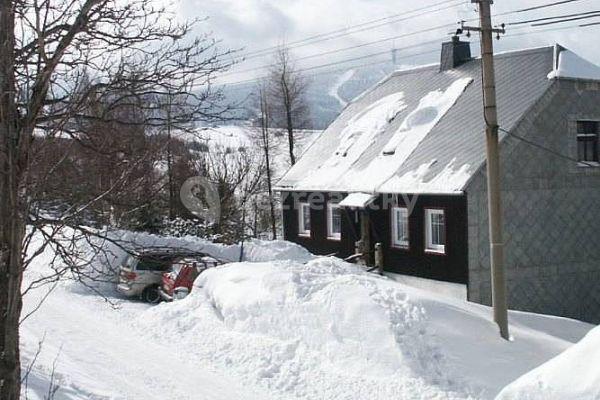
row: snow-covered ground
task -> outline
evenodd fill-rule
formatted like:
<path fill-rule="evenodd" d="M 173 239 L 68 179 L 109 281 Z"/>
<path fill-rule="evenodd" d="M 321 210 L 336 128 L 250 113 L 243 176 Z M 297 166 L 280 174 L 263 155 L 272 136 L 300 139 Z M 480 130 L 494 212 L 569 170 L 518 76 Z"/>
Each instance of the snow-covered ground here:
<path fill-rule="evenodd" d="M 374 399 L 492 399 L 509 383 L 570 347 L 590 330 L 590 325 L 567 319 L 515 312 L 511 313 L 512 343 L 499 338 L 488 308 L 413 288 L 369 273 L 335 258 L 315 258 L 298 246 L 284 242 L 255 242 L 248 244 L 245 262 L 229 264 L 201 275 L 192 294 L 184 300 L 152 306 L 115 297 L 110 290 L 105 292 L 110 302 L 72 282 L 59 282 L 36 312 L 23 323 L 22 331 L 24 367 L 32 364 L 27 393 L 30 399 L 44 399 L 52 371 L 59 387 L 55 399 Z M 177 245 L 215 251 L 232 258 L 240 248 L 212 245 L 198 239 L 162 239 L 151 235 L 125 234 L 120 237 L 136 242 Z M 46 273 L 51 252 L 47 250 L 27 272 L 27 282 Z M 25 314 L 34 309 L 51 287 L 45 286 L 26 295 Z M 41 352 L 35 356 L 41 340 Z"/>
<path fill-rule="evenodd" d="M 210 148 L 220 147 L 222 149 L 228 149 L 236 150 L 240 148 L 249 148 L 262 154 L 262 149 L 259 144 L 258 139 L 260 128 L 245 124 L 239 125 L 227 125 L 199 128 L 194 133 L 186 132 L 179 132 L 178 137 L 184 141 L 197 142 L 207 145 Z M 274 180 L 278 179 L 291 165 L 289 157 L 287 130 L 276 128 L 270 128 L 270 138 L 272 146 L 271 153 L 271 163 L 273 171 Z M 300 156 L 323 131 L 318 130 L 299 129 L 294 131 L 294 145 L 296 158 Z"/>
<path fill-rule="evenodd" d="M 600 399 L 600 327 L 596 327 L 583 340 L 548 362 L 521 377 L 504 389 L 497 398 L 497 400 L 510 400 L 514 399 L 533 400 L 552 400 L 575 399 L 595 400 Z"/>

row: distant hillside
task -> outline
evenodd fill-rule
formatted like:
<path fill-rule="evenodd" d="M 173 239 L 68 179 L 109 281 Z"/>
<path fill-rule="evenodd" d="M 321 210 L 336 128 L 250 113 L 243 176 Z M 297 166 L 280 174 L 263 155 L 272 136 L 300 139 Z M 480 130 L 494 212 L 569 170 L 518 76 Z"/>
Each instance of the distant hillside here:
<path fill-rule="evenodd" d="M 370 67 L 355 68 L 349 67 L 343 70 L 336 70 L 331 72 L 306 75 L 308 82 L 307 99 L 310 109 L 313 129 L 325 129 L 339 114 L 345 105 L 354 98 L 372 86 L 395 69 L 392 62 Z M 235 117 L 242 119 L 247 119 L 251 117 L 254 106 L 251 97 L 255 89 L 255 83 L 248 83 L 239 85 L 225 87 L 224 91 L 228 102 L 240 105 Z"/>

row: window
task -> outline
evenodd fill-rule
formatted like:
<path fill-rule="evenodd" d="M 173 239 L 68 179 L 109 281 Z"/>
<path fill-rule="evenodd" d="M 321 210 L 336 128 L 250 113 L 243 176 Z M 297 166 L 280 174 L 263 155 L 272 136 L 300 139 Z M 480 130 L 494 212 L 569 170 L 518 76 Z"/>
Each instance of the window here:
<path fill-rule="evenodd" d="M 342 221 L 341 209 L 339 205 L 335 203 L 327 203 L 327 235 L 328 239 L 337 240 L 341 240 L 341 219 Z"/>
<path fill-rule="evenodd" d="M 396 247 L 409 248 L 409 232 L 408 209 L 403 207 L 393 207 L 392 210 L 392 245 Z"/>
<path fill-rule="evenodd" d="M 307 203 L 299 203 L 298 212 L 299 214 L 298 219 L 299 223 L 298 225 L 299 231 L 299 235 L 304 236 L 310 236 L 311 231 L 310 210 L 310 205 Z"/>
<path fill-rule="evenodd" d="M 446 236 L 445 218 L 444 211 L 440 209 L 425 209 L 426 247 L 426 251 L 445 254 Z"/>
<path fill-rule="evenodd" d="M 578 160 L 582 162 L 592 162 L 596 163 L 599 162 L 599 151 L 598 145 L 599 137 L 599 123 L 596 121 L 577 121 L 577 134 L 578 156 Z"/>

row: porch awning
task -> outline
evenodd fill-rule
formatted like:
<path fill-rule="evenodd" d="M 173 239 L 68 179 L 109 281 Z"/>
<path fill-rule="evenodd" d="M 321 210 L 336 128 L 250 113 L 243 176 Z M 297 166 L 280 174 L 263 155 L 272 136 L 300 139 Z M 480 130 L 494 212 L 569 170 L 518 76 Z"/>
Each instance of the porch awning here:
<path fill-rule="evenodd" d="M 351 193 L 338 204 L 342 207 L 357 208 L 365 208 L 375 200 L 377 196 L 374 194 L 356 192 L 358 193 Z"/>

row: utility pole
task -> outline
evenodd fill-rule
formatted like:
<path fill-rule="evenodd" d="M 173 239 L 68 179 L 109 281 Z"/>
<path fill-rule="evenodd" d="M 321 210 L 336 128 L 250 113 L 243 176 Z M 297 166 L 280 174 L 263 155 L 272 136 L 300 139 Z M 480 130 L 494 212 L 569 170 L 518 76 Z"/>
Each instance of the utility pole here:
<path fill-rule="evenodd" d="M 508 320 L 505 273 L 504 268 L 504 248 L 502 228 L 502 216 L 500 182 L 500 170 L 498 128 L 496 98 L 494 61 L 493 54 L 493 35 L 497 34 L 498 39 L 501 34 L 505 33 L 504 26 L 500 29 L 493 29 L 491 19 L 491 5 L 494 0 L 471 0 L 472 3 L 478 3 L 479 7 L 480 27 L 470 27 L 462 26 L 462 30 L 480 32 L 483 84 L 484 115 L 486 126 L 487 168 L 487 181 L 490 249 L 492 297 L 494 320 L 499 327 L 502 338 L 509 340 Z"/>

